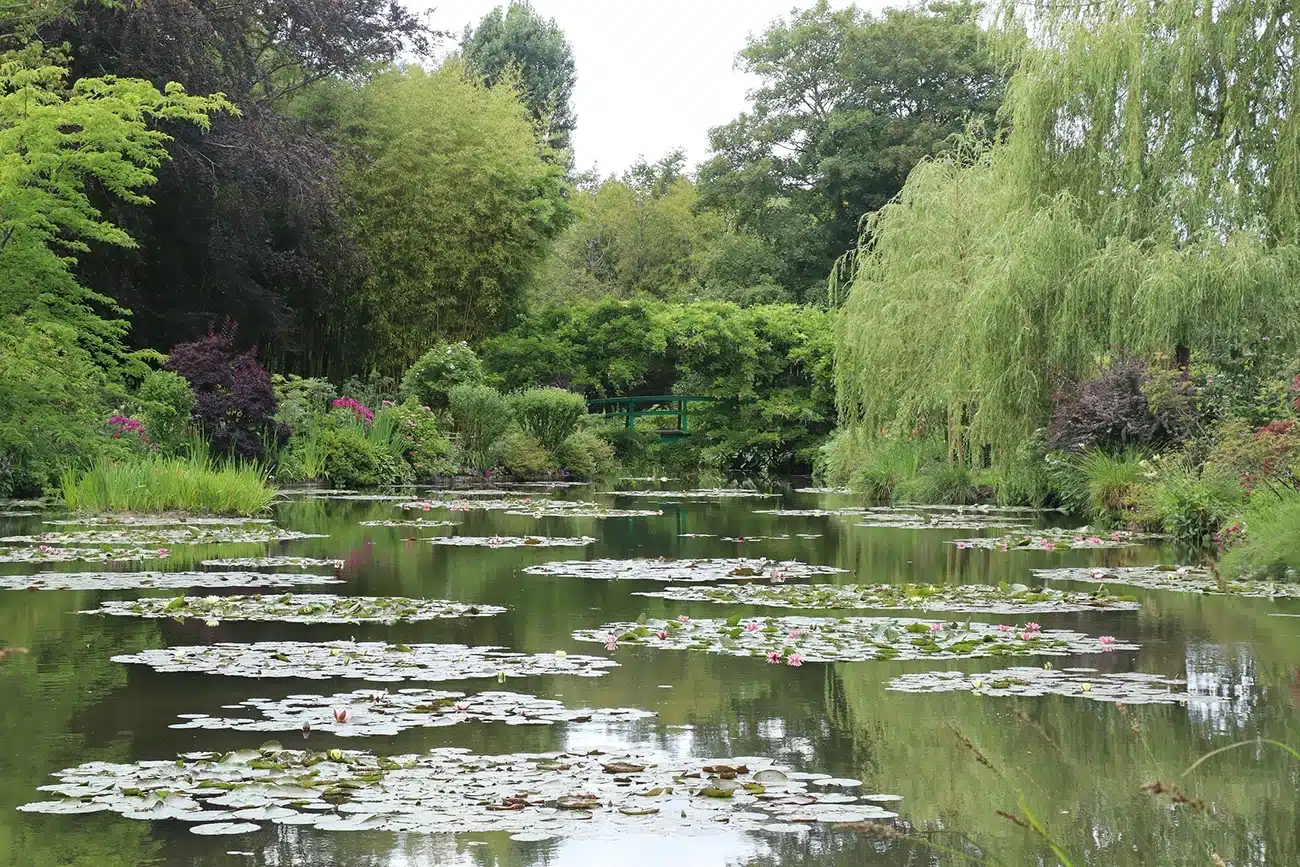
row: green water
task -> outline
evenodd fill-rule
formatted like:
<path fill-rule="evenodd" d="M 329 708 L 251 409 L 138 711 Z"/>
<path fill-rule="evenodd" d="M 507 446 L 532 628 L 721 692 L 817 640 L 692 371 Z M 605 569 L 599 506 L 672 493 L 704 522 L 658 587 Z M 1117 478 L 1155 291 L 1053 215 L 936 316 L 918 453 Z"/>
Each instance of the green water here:
<path fill-rule="evenodd" d="M 591 535 L 600 541 L 586 550 L 445 548 L 408 538 L 447 530 L 359 527 L 361 520 L 400 517 L 396 504 L 295 499 L 277 509 L 278 523 L 329 537 L 272 545 L 226 545 L 176 550 L 161 569 L 197 568 L 199 559 L 272 553 L 345 559 L 346 584 L 299 588 L 304 592 L 424 596 L 506 605 L 501 617 L 382 626 L 145 621 L 78 614 L 122 593 L 0 591 L 0 645 L 30 649 L 0 664 L 0 863 L 17 867 L 179 865 L 573 865 L 787 865 L 1056 864 L 1043 841 L 994 813 L 1030 811 L 1078 865 L 1212 864 L 1211 851 L 1233 865 L 1300 865 L 1300 765 L 1276 750 L 1252 746 L 1211 759 L 1185 779 L 1178 774 L 1214 747 L 1258 736 L 1300 745 L 1300 617 L 1300 604 L 1139 591 L 1142 611 L 1035 616 L 1045 629 L 1060 626 L 1137 642 L 1142 650 L 1051 662 L 1185 677 L 1200 701 L 1120 710 L 1100 702 L 1056 697 L 1000 699 L 961 694 L 909 695 L 884 690 L 893 675 L 944 668 L 979 671 L 1036 660 L 814 664 L 795 669 L 755 659 L 626 647 L 614 652 L 621 666 L 601 678 L 539 678 L 440 685 L 469 692 L 502 688 L 558 698 L 571 706 L 647 708 L 659 716 L 636 724 L 527 726 L 471 723 L 364 740 L 312 734 L 310 748 L 346 747 L 395 754 L 451 745 L 487 752 L 648 748 L 699 756 L 765 755 L 802 770 L 859 778 L 867 790 L 903 795 L 897 829 L 919 839 L 882 840 L 818 827 L 795 837 L 727 830 L 676 837 L 624 835 L 619 838 L 518 843 L 500 835 L 411 835 L 329 832 L 266 823 L 258 834 L 214 838 L 195 836 L 184 823 L 131 821 L 111 814 L 48 816 L 16 812 L 59 770 L 91 760 L 171 759 L 179 752 L 257 746 L 265 734 L 171 729 L 180 713 L 210 713 L 248 698 L 345 691 L 365 683 L 250 679 L 160 673 L 110 662 L 111 656 L 144 648 L 223 641 L 356 639 L 501 645 L 520 650 L 603 654 L 603 649 L 571 640 L 570 631 L 638 616 L 727 617 L 734 609 L 702 603 L 685 605 L 634 596 L 655 584 L 528 576 L 520 570 L 531 563 L 572 558 L 763 556 L 842 566 L 839 582 L 1028 582 L 1030 567 L 1168 562 L 1173 553 L 1156 548 L 1061 553 L 958 550 L 946 542 L 972 533 L 862 528 L 846 517 L 802 518 L 753 514 L 763 501 L 655 503 L 662 517 L 606 519 L 521 517 L 482 511 L 451 514 L 461 535 Z M 1154 780 L 1176 784 L 1206 805 L 1204 813 L 1140 791 Z M 820 538 L 738 544 L 680 533 L 752 536 L 820 532 Z M 783 491 L 785 508 L 848 505 L 852 499 Z M 42 531 L 39 518 L 0 518 L 4 535 Z M 960 739 L 968 738 L 994 768 L 983 766 Z M 984 861 L 943 853 L 956 848 Z M 46 568 L 99 569 L 85 563 Z"/>

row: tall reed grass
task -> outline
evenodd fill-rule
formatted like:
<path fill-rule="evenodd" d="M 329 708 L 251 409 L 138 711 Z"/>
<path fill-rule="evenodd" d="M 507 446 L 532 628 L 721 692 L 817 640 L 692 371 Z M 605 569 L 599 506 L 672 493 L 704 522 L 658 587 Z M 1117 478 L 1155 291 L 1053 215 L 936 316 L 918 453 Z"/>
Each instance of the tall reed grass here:
<path fill-rule="evenodd" d="M 189 458 L 142 457 L 122 462 L 100 462 L 87 471 L 68 470 L 62 477 L 62 495 L 69 509 L 86 512 L 116 511 L 142 513 L 178 512 L 249 516 L 265 512 L 275 499 L 277 491 L 268 485 L 268 472 L 259 465 L 212 461 L 204 447 L 193 448 Z"/>

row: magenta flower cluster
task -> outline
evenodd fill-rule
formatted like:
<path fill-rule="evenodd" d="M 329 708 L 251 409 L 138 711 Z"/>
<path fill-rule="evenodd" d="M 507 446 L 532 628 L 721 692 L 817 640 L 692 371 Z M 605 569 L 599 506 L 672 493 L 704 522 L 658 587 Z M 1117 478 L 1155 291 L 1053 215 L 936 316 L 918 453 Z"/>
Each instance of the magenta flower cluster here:
<path fill-rule="evenodd" d="M 108 418 L 107 423 L 113 430 L 112 437 L 120 440 L 124 434 L 131 433 L 136 435 L 141 442 L 150 447 L 156 449 L 157 447 L 148 436 L 142 421 L 121 415 L 116 415 Z"/>
<path fill-rule="evenodd" d="M 341 397 L 332 402 L 333 407 L 338 408 L 351 409 L 354 413 L 357 419 L 362 420 L 367 423 L 373 422 L 374 416 L 374 412 L 356 400 L 350 397 Z"/>

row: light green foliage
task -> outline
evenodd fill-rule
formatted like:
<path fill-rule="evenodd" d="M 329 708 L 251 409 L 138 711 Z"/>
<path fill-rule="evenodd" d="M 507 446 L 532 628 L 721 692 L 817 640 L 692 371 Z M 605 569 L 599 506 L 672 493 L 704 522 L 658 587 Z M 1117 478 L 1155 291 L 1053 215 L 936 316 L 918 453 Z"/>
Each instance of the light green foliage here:
<path fill-rule="evenodd" d="M 1297 467 L 1300 463 L 1300 430 L 1291 422 L 1277 423 L 1255 430 L 1244 419 L 1234 418 L 1223 423 L 1215 430 L 1214 443 L 1205 461 L 1205 472 L 1238 480 L 1248 491 L 1258 485 L 1271 487 L 1279 483 L 1289 483 L 1295 480 Z"/>
<path fill-rule="evenodd" d="M 1051 456 L 1049 467 L 1059 496 L 1067 510 L 1098 520 L 1113 521 L 1132 513 L 1137 504 L 1138 488 L 1154 470 L 1143 453 L 1131 449 L 1119 454 L 1091 451 L 1075 456 Z"/>
<path fill-rule="evenodd" d="M 383 474 L 384 467 L 380 465 L 381 453 L 363 431 L 356 426 L 348 424 L 323 425 L 316 434 L 321 452 L 321 475 L 332 485 L 338 487 L 361 487 L 377 485 L 390 480 Z"/>
<path fill-rule="evenodd" d="M 483 18 L 475 29 L 466 28 L 461 41 L 461 51 L 467 65 L 489 85 L 517 80 L 524 101 L 541 140 L 559 152 L 567 149 L 576 121 L 570 102 L 576 82 L 576 71 L 572 49 L 565 35 L 554 19 L 544 19 L 526 2 L 512 0 L 507 8 L 497 7 Z"/>
<path fill-rule="evenodd" d="M 507 399 L 494 389 L 485 385 L 458 385 L 449 392 L 449 409 L 462 458 L 467 465 L 476 469 L 486 469 L 492 466 L 490 448 L 509 428 L 513 423 Z"/>
<path fill-rule="evenodd" d="M 502 468 L 512 475 L 519 478 L 537 478 L 551 473 L 559 468 L 554 455 L 545 447 L 537 437 L 521 429 L 516 429 L 508 432 L 492 444 L 491 451 L 493 464 Z"/>
<path fill-rule="evenodd" d="M 700 168 L 702 202 L 725 213 L 740 231 L 760 239 L 776 261 L 776 281 L 800 298 L 818 297 L 832 262 L 855 242 L 861 216 L 880 208 L 899 191 L 914 164 L 943 148 L 949 135 L 960 132 L 970 117 L 992 117 L 1000 104 L 1003 81 L 978 22 L 981 6 L 973 3 L 932 3 L 870 15 L 853 6 L 834 9 L 822 0 L 779 21 L 748 41 L 737 65 L 760 80 L 751 110 L 711 132 L 712 159 Z"/>
<path fill-rule="evenodd" d="M 83 287 L 72 273 L 78 257 L 93 243 L 130 248 L 134 242 L 121 228 L 107 221 L 88 197 L 89 184 L 122 201 L 148 203 L 141 190 L 152 184 L 170 138 L 151 126 L 160 121 L 181 121 L 207 128 L 209 112 L 233 109 L 222 97 L 190 97 L 175 83 L 160 91 L 146 81 L 113 77 L 81 79 L 69 86 L 61 60 L 34 44 L 0 54 L 0 489 L 32 491 L 57 479 L 64 466 L 91 458 L 103 448 L 94 432 L 125 393 L 120 380 L 128 364 L 142 375 L 146 369 L 124 351 L 125 319 L 102 319 L 101 310 L 120 316 L 125 313 L 114 302 Z"/>
<path fill-rule="evenodd" d="M 143 406 L 143 423 L 150 438 L 164 456 L 179 454 L 189 444 L 191 435 L 190 419 L 195 402 L 195 397 L 188 382 L 184 377 L 169 371 L 153 370 L 145 376 L 135 396 Z"/>
<path fill-rule="evenodd" d="M 574 432 L 563 441 L 555 452 L 555 458 L 560 467 L 577 478 L 586 479 L 596 478 L 613 470 L 616 465 L 615 447 L 593 430 L 581 429 Z"/>
<path fill-rule="evenodd" d="M 452 475 L 457 468 L 452 457 L 453 445 L 440 428 L 438 417 L 431 409 L 416 402 L 414 398 L 409 398 L 404 403 L 396 405 L 385 411 L 393 414 L 398 421 L 398 430 L 403 438 L 405 459 L 409 464 L 416 480 L 429 480 L 439 476 Z"/>
<path fill-rule="evenodd" d="M 758 471 L 810 465 L 833 420 L 831 317 L 825 311 L 792 305 L 767 305 L 745 308 L 730 303 L 702 302 L 683 304 L 606 300 L 541 309 L 507 333 L 486 341 L 481 349 L 486 368 L 512 388 L 558 383 L 594 396 L 674 393 L 717 397 L 715 403 L 691 405 L 692 436 L 682 443 L 709 465 Z"/>
<path fill-rule="evenodd" d="M 484 88 L 458 62 L 448 62 L 432 73 L 415 66 L 385 72 L 371 79 L 357 94 L 339 94 L 353 106 L 344 145 L 356 155 L 343 180 L 356 205 L 354 232 L 372 267 L 362 302 L 373 314 L 371 359 L 382 366 L 404 368 L 417 359 L 433 336 L 464 340 L 494 331 L 499 321 L 517 307 L 530 275 L 544 255 L 548 241 L 568 222 L 563 169 L 545 155 L 534 138 L 529 119 L 510 82 Z"/>
<path fill-rule="evenodd" d="M 1300 563 L 1300 493 L 1288 491 L 1283 494 L 1263 493 L 1254 496 L 1236 524 L 1244 531 L 1223 558 L 1222 571 L 1228 576 L 1256 575 L 1296 581 Z"/>
<path fill-rule="evenodd" d="M 339 396 L 338 391 L 331 382 L 322 378 L 306 378 L 290 374 L 286 376 L 274 374 L 272 380 L 277 400 L 276 420 L 287 425 L 295 432 L 305 430 L 329 411 L 331 401 Z"/>
<path fill-rule="evenodd" d="M 268 510 L 276 495 L 275 489 L 268 486 L 266 471 L 254 465 L 229 462 L 214 464 L 202 447 L 193 449 L 189 458 L 139 457 L 121 461 L 102 460 L 84 472 L 69 470 L 64 474 L 62 492 L 66 505 L 72 510 L 88 512 L 116 511 L 138 513 L 181 512 L 220 515 L 256 516 Z"/>
<path fill-rule="evenodd" d="M 1183 545 L 1203 546 L 1224 526 L 1245 500 L 1245 494 L 1237 478 L 1208 467 L 1198 469 L 1176 455 L 1154 462 L 1150 477 L 1137 493 L 1137 516 L 1141 523 L 1168 534 Z"/>
<path fill-rule="evenodd" d="M 786 300 L 783 291 L 774 286 L 772 255 L 755 239 L 734 233 L 719 214 L 699 208 L 697 186 L 682 174 L 685 157 L 680 149 L 651 164 L 640 161 L 619 179 L 610 177 L 597 184 L 581 186 L 573 193 L 577 220 L 560 236 L 532 294 L 537 300 L 552 303 L 561 298 L 595 299 L 608 296 L 628 298 L 643 294 L 674 300 L 703 296 L 742 300 Z"/>
<path fill-rule="evenodd" d="M 894 498 L 897 491 L 911 487 L 917 494 L 924 492 L 918 479 L 926 468 L 946 463 L 943 442 L 921 436 L 891 434 L 884 430 L 872 434 L 858 427 L 840 430 L 824 447 L 821 460 L 821 474 L 828 483 L 834 485 L 847 485 L 868 495 L 871 499 L 887 502 Z"/>
<path fill-rule="evenodd" d="M 932 461 L 921 465 L 916 474 L 900 478 L 893 493 L 896 502 L 930 504 L 938 503 L 962 505 L 970 505 L 990 498 L 992 491 L 985 488 L 972 470 L 963 464 L 940 461 Z"/>
<path fill-rule="evenodd" d="M 423 355 L 406 371 L 401 384 L 402 396 L 416 400 L 421 404 L 436 410 L 446 410 L 448 392 L 455 386 L 461 384 L 482 384 L 484 380 L 482 365 L 476 353 L 464 341 L 455 343 L 439 343 Z"/>
<path fill-rule="evenodd" d="M 514 393 L 508 399 L 514 419 L 523 430 L 538 440 L 544 448 L 553 453 L 576 429 L 581 418 L 587 414 L 586 400 L 581 395 L 558 388 L 536 388 Z"/>

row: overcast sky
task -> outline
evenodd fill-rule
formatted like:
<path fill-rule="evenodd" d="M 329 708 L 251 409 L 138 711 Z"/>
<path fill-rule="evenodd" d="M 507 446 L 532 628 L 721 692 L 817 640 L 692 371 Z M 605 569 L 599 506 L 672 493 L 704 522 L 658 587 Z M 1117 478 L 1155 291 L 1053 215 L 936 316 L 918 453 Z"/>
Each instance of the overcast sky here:
<path fill-rule="evenodd" d="M 578 79 L 574 100 L 578 126 L 574 138 L 576 168 L 584 170 L 597 163 L 602 174 L 619 173 L 642 154 L 652 161 L 676 146 L 686 148 L 691 166 L 707 156 L 707 129 L 732 119 L 746 107 L 745 93 L 755 82 L 733 69 L 733 60 L 750 33 L 761 33 L 772 20 L 789 12 L 792 7 L 807 8 L 814 0 L 533 0 L 533 7 L 543 16 L 555 18 L 574 48 Z M 506 0 L 407 0 L 412 8 L 435 10 L 430 23 L 433 27 L 457 32 Z M 881 0 L 862 0 L 858 6 L 875 9 L 888 5 Z"/>

